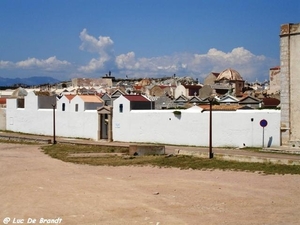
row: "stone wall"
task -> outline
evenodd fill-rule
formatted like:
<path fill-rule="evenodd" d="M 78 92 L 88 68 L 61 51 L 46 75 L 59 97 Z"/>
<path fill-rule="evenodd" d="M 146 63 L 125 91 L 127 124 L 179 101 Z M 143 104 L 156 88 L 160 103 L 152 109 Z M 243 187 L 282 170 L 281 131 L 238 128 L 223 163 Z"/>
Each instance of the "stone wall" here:
<path fill-rule="evenodd" d="M 300 116 L 300 104 L 299 96 L 300 92 L 299 88 L 300 76 L 300 64 L 299 66 L 300 58 L 300 24 L 285 24 L 281 26 L 280 36 L 280 40 L 281 80 L 281 127 L 282 145 L 291 145 L 299 147 L 300 145 L 300 123 L 298 123 L 298 119 Z"/>

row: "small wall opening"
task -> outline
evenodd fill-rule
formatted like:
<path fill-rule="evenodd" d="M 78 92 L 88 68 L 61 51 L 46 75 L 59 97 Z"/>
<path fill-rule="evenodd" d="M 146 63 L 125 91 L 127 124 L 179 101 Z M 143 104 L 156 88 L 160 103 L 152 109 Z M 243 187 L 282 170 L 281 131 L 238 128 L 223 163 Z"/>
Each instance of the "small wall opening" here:
<path fill-rule="evenodd" d="M 24 99 L 17 99 L 17 108 L 24 108 L 25 104 L 25 103 Z"/>

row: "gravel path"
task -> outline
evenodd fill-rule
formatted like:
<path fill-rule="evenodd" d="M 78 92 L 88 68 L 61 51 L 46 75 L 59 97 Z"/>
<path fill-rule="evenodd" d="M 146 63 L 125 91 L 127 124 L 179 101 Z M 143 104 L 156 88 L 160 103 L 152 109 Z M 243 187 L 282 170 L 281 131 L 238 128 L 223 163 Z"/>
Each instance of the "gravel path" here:
<path fill-rule="evenodd" d="M 262 175 L 255 173 L 223 171 L 200 171 L 145 167 L 111 167 L 80 165 L 68 163 L 53 159 L 41 152 L 38 146 L 0 143 L 0 223 L 5 222 L 11 224 L 18 221 L 23 224 L 61 224 L 77 224 L 81 225 L 104 224 L 150 224 L 161 225 L 168 224 L 172 225 L 181 224 L 213 224 L 243 225 L 280 224 L 289 225 L 299 224 L 300 218 L 300 175 Z"/>

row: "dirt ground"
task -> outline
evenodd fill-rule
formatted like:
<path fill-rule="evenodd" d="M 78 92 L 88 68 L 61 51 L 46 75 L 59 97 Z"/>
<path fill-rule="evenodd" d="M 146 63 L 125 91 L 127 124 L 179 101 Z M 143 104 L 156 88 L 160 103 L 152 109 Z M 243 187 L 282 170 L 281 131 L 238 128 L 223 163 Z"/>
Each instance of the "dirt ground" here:
<path fill-rule="evenodd" d="M 173 225 L 180 224 L 225 224 L 232 225 L 277 224 L 292 225 L 300 223 L 300 175 L 261 175 L 257 173 L 222 171 L 201 171 L 146 167 L 110 167 L 79 165 L 64 162 L 51 158 L 45 154 L 36 146 L 0 143 L 0 224 L 30 224 L 78 224 L 82 225 L 103 224 L 149 224 L 160 225 L 169 224 Z"/>

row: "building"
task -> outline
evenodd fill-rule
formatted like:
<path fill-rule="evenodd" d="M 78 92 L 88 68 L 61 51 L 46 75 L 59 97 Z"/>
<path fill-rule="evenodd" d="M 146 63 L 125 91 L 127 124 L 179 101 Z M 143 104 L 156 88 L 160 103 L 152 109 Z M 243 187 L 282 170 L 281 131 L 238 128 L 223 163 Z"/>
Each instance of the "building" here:
<path fill-rule="evenodd" d="M 218 85 L 221 85 L 221 86 L 226 87 L 229 92 L 232 92 L 233 95 L 237 97 L 241 97 L 243 94 L 244 82 L 245 82 L 240 74 L 236 70 L 229 68 L 230 69 L 226 69 L 219 74 L 215 81 L 215 84 L 219 84 L 212 87 L 216 90 L 217 94 L 218 92 Z"/>
<path fill-rule="evenodd" d="M 233 69 L 229 68 L 224 70 L 220 73 L 211 72 L 205 79 L 204 81 L 204 85 L 209 85 L 215 90 L 218 95 L 224 95 L 228 93 L 233 95 L 236 97 L 242 97 L 243 95 L 243 91 L 245 84 L 245 82 L 239 72 Z"/>
<path fill-rule="evenodd" d="M 299 96 L 300 92 L 299 88 L 300 78 L 299 74 L 300 74 L 300 23 L 294 24 L 290 23 L 281 25 L 280 34 L 280 67 L 281 81 L 280 79 L 281 87 L 280 97 L 281 99 L 281 125 L 282 145 L 288 145 L 294 147 L 300 147 L 300 123 L 297 121 L 300 117 L 300 109 Z"/>

